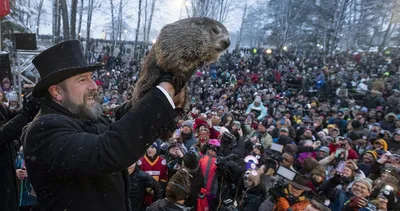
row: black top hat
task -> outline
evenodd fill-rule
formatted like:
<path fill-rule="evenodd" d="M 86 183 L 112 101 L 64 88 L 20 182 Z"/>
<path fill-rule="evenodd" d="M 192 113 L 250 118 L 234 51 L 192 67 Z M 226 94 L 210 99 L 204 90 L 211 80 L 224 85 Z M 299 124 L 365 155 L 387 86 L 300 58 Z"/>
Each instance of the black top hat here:
<path fill-rule="evenodd" d="M 45 97 L 45 94 L 50 86 L 60 83 L 64 80 L 76 75 L 87 72 L 90 72 L 103 67 L 103 64 L 89 65 L 86 60 L 81 49 L 80 41 L 76 40 L 70 40 L 57 44 L 42 52 L 33 59 L 32 62 L 37 69 L 41 77 L 41 79 L 36 85 L 33 90 L 32 95 L 37 98 Z"/>

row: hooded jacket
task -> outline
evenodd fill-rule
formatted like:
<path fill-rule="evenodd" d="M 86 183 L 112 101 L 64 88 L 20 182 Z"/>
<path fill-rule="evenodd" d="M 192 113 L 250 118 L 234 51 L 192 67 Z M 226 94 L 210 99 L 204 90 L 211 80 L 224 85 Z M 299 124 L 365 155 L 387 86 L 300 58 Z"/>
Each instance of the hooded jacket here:
<path fill-rule="evenodd" d="M 263 104 L 261 100 L 261 97 L 257 96 L 253 103 L 249 105 L 246 111 L 246 114 L 248 114 L 253 111 L 254 111 L 259 114 L 256 118 L 260 121 L 267 115 L 268 111 L 266 107 Z M 257 106 L 255 106 L 255 103 L 259 103 L 259 105 Z"/>

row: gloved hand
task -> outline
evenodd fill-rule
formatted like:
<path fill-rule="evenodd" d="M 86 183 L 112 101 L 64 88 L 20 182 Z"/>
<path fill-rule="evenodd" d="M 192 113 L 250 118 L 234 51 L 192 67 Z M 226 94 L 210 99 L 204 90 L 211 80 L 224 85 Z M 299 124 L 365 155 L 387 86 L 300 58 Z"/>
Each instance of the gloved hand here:
<path fill-rule="evenodd" d="M 159 83 L 163 82 L 167 82 L 171 83 L 174 87 L 175 91 L 175 95 L 178 95 L 182 89 L 189 80 L 192 75 L 197 68 L 193 68 L 195 69 L 186 72 L 180 73 L 181 74 L 175 73 L 176 74 L 169 72 L 163 72 L 159 80 Z M 197 65 L 199 66 L 203 65 L 201 64 Z"/>
<path fill-rule="evenodd" d="M 32 119 L 36 116 L 39 111 L 41 106 L 40 104 L 40 100 L 35 98 L 34 97 L 30 95 L 31 96 L 25 97 L 23 99 L 23 103 L 22 114 L 23 114 L 27 117 L 31 118 Z"/>
<path fill-rule="evenodd" d="M 368 204 L 368 200 L 362 197 L 358 197 L 356 196 L 350 199 L 348 204 L 346 204 L 346 207 L 350 207 L 353 210 L 358 210 L 359 208 L 366 207 Z"/>
<path fill-rule="evenodd" d="M 343 175 L 339 172 L 334 173 L 336 174 L 331 178 L 332 183 L 335 185 L 338 185 L 343 183 L 341 182 L 345 180 L 345 179 Z"/>

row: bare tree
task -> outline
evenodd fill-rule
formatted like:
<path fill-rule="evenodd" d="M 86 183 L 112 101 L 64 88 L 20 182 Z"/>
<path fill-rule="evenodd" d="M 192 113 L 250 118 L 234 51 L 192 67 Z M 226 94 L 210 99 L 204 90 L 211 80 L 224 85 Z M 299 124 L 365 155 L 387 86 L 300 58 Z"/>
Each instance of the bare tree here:
<path fill-rule="evenodd" d="M 112 49 L 114 49 L 113 47 L 115 47 L 116 36 L 115 35 L 115 22 L 114 11 L 114 7 L 113 0 L 110 0 L 111 18 L 111 32 L 112 38 L 111 36 L 112 43 Z"/>
<path fill-rule="evenodd" d="M 41 19 L 42 13 L 45 13 L 45 9 L 44 11 L 43 6 L 44 0 L 37 0 L 34 5 L 34 7 L 37 12 L 36 27 L 35 25 L 36 29 L 36 34 L 39 35 L 39 31 Z"/>
<path fill-rule="evenodd" d="M 60 19 L 61 21 L 60 10 L 60 0 L 54 0 L 53 3 L 53 25 L 53 40 L 54 44 L 57 44 L 60 40 L 60 28 L 61 24 Z"/>
<path fill-rule="evenodd" d="M 76 22 L 77 10 L 78 0 L 71 0 L 71 14 L 70 31 L 70 35 L 71 39 L 76 39 Z"/>
<path fill-rule="evenodd" d="M 60 0 L 61 8 L 62 12 L 63 28 L 63 32 L 64 40 L 69 40 L 69 26 L 68 11 L 67 4 L 66 0 Z"/>
<path fill-rule="evenodd" d="M 82 20 L 83 14 L 84 4 L 84 0 L 81 0 L 80 9 L 79 16 L 78 31 L 78 35 L 80 38 L 81 34 L 80 36 L 81 32 Z"/>
<path fill-rule="evenodd" d="M 123 2 L 124 1 L 120 0 L 119 4 L 118 15 L 118 31 L 117 36 L 118 34 L 118 40 L 121 41 L 122 33 L 122 29 L 123 19 L 122 21 L 123 13 Z"/>
<path fill-rule="evenodd" d="M 240 45 L 240 44 L 242 37 L 245 21 L 247 13 L 247 8 L 248 4 L 247 0 L 245 2 L 245 4 L 242 17 L 241 25 L 238 37 L 236 41 L 236 45 L 235 48 L 236 52 L 238 52 Z"/>
<path fill-rule="evenodd" d="M 146 51 L 145 46 L 147 46 L 146 40 L 147 36 L 146 34 L 147 30 L 147 20 L 148 14 L 147 16 L 148 10 L 147 12 L 148 8 L 148 0 L 145 0 L 145 4 L 143 10 L 144 8 L 144 16 L 143 33 L 143 43 L 141 50 L 141 55 L 145 55 L 144 54 Z"/>
<path fill-rule="evenodd" d="M 139 34 L 141 18 L 142 4 L 142 0 L 139 0 L 138 11 L 138 17 L 136 31 L 134 47 L 133 49 L 134 53 L 134 59 L 138 58 L 137 57 L 137 50 L 136 52 L 138 39 Z"/>
<path fill-rule="evenodd" d="M 150 0 L 152 1 L 151 4 L 150 12 L 149 16 L 149 20 L 147 25 L 147 29 L 145 43 L 148 43 L 149 41 L 150 32 L 153 18 L 156 5 L 157 0 Z"/>
<path fill-rule="evenodd" d="M 85 56 L 89 50 L 90 46 L 90 36 L 91 24 L 93 12 L 95 7 L 94 6 L 95 0 L 88 0 L 88 7 L 87 16 L 86 33 L 86 39 Z"/>

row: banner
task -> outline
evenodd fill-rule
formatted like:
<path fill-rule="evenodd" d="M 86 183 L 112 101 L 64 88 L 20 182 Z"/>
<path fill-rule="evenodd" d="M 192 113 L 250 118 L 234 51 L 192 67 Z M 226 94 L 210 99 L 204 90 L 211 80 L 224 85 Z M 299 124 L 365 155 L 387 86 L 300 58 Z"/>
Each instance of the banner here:
<path fill-rule="evenodd" d="M 0 0 L 0 17 L 3 17 L 9 14 L 10 12 L 10 4 L 9 0 Z"/>

